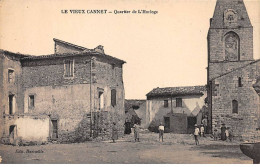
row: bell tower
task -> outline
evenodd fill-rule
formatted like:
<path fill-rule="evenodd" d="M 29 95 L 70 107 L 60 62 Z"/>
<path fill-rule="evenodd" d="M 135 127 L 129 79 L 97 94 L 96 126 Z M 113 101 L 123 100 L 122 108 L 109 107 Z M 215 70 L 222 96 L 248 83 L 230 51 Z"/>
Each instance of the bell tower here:
<path fill-rule="evenodd" d="M 250 62 L 254 60 L 253 57 L 253 29 L 244 4 L 243 0 L 217 0 L 213 18 L 210 19 L 210 26 L 207 39 L 208 41 L 208 81 L 223 74 Z"/>
<path fill-rule="evenodd" d="M 251 23 L 243 0 L 217 0 L 213 16 L 210 20 L 210 27 L 208 33 L 207 39 L 208 45 L 208 61 L 207 74 L 208 96 L 208 103 L 209 111 L 208 120 L 210 128 L 209 129 L 209 133 L 211 133 L 212 127 L 212 120 L 214 119 L 211 114 L 216 115 L 216 113 L 212 113 L 214 107 L 214 112 L 218 112 L 224 108 L 220 108 L 216 109 L 216 105 L 222 100 L 214 98 L 215 96 L 214 92 L 216 92 L 219 83 L 215 83 L 215 79 L 222 76 L 227 73 L 244 66 L 254 61 L 253 56 L 253 28 Z M 225 95 L 218 97 L 223 99 Z"/>

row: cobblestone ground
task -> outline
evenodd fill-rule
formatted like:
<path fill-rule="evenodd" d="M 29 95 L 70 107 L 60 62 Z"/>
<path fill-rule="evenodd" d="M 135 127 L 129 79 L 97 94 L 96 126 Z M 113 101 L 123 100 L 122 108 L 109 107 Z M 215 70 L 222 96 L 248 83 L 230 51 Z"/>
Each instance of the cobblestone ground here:
<path fill-rule="evenodd" d="M 196 163 L 211 164 L 222 163 L 229 164 L 243 164 L 247 163 L 252 164 L 252 160 L 244 155 L 240 150 L 238 142 L 233 142 L 213 141 L 213 139 L 209 137 L 205 138 L 200 138 L 200 145 L 196 146 L 192 135 L 169 134 L 165 134 L 164 142 L 158 142 L 158 134 L 154 133 L 140 133 L 141 138 L 139 142 L 134 142 L 133 135 L 127 135 L 120 139 L 115 143 L 111 143 L 111 141 L 92 142 L 68 144 L 52 144 L 36 146 L 20 146 L 0 145 L 0 155 L 2 159 L 2 163 L 96 163 L 155 163 L 169 163 L 198 164 Z"/>

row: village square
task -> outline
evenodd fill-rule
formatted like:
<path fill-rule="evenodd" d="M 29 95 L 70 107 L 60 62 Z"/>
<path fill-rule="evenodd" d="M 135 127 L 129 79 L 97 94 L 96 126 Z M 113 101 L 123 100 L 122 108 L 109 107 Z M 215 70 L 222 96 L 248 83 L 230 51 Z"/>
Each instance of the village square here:
<path fill-rule="evenodd" d="M 213 16 L 209 16 L 209 27 L 207 36 L 204 37 L 208 47 L 207 60 L 207 83 L 200 85 L 161 87 L 154 88 L 146 93 L 146 99 L 125 99 L 125 84 L 123 80 L 123 68 L 127 62 L 116 57 L 106 54 L 104 46 L 99 45 L 92 49 L 53 37 L 54 47 L 54 53 L 46 55 L 34 55 L 17 53 L 0 49 L 0 56 L 0 153 L 1 163 L 150 163 L 177 163 L 190 164 L 194 163 L 211 164 L 221 163 L 236 164 L 260 163 L 260 61 L 253 53 L 253 28 L 243 0 L 217 0 Z"/>

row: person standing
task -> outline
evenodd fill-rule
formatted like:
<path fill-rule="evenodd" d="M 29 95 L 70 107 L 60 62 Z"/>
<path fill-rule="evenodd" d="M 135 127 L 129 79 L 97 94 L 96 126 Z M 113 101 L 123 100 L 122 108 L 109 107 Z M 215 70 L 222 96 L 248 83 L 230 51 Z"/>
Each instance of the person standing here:
<path fill-rule="evenodd" d="M 201 124 L 200 131 L 201 136 L 205 137 L 204 127 L 203 124 Z"/>
<path fill-rule="evenodd" d="M 117 141 L 118 137 L 118 133 L 117 129 L 116 124 L 117 123 L 113 122 L 112 131 L 112 139 L 114 144 L 116 139 Z"/>
<path fill-rule="evenodd" d="M 159 142 L 161 138 L 163 143 L 163 141 L 164 127 L 161 122 L 158 129 L 159 131 Z"/>
<path fill-rule="evenodd" d="M 204 127 L 204 133 L 207 133 L 207 117 L 206 115 L 202 121 L 202 123 Z"/>
<path fill-rule="evenodd" d="M 224 141 L 226 140 L 226 133 L 225 135 L 226 127 L 224 123 L 223 122 L 221 129 L 221 140 Z"/>
<path fill-rule="evenodd" d="M 218 137 L 218 134 L 217 129 L 214 129 L 213 135 L 214 139 L 214 141 L 217 141 Z"/>
<path fill-rule="evenodd" d="M 196 145 L 199 145 L 199 140 L 198 139 L 199 133 L 199 129 L 197 125 L 198 124 L 195 124 L 194 137 Z"/>
<path fill-rule="evenodd" d="M 139 133 L 140 129 L 138 124 L 134 124 L 133 128 L 134 126 L 134 132 L 135 142 L 138 141 L 139 143 Z"/>

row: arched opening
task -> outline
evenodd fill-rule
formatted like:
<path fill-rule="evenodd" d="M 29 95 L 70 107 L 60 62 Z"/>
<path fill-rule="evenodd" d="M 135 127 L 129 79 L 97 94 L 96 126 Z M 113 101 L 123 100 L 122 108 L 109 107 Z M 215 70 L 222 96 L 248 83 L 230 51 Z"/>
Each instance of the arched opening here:
<path fill-rule="evenodd" d="M 224 40 L 225 46 L 224 44 L 225 54 L 225 60 L 228 61 L 240 61 L 240 40 L 238 35 L 234 32 L 227 32 L 229 33 L 225 34 Z"/>
<path fill-rule="evenodd" d="M 238 113 L 238 101 L 236 100 L 232 100 L 232 113 Z"/>

